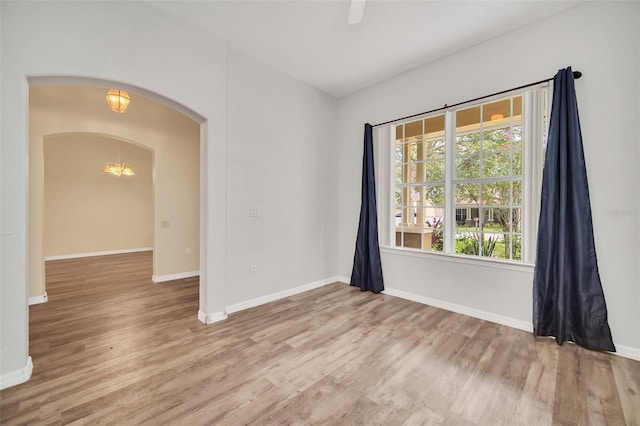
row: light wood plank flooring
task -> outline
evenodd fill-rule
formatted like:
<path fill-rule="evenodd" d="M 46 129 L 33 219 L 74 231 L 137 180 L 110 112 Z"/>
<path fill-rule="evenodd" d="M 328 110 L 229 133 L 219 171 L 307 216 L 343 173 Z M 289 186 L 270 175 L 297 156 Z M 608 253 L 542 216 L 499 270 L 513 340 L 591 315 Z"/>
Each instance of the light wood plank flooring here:
<path fill-rule="evenodd" d="M 559 347 L 553 340 L 532 338 L 532 334 L 385 295 L 375 295 L 338 283 L 230 315 L 226 321 L 206 326 L 197 321 L 198 279 L 188 279 L 159 284 L 151 284 L 151 253 L 130 254 L 50 262 L 46 266 L 49 303 L 30 307 L 30 351 L 35 365 L 31 381 L 0 392 L 1 424 L 42 424 L 191 425 L 206 424 L 239 425 L 321 424 L 368 425 L 640 425 L 640 362 L 590 351 L 569 344 Z"/>

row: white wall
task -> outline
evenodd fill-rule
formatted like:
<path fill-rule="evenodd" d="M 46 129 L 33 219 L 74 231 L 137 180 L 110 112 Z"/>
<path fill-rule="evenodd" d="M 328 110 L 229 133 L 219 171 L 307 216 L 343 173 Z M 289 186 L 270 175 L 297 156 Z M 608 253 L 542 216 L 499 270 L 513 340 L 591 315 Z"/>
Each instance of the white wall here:
<path fill-rule="evenodd" d="M 228 130 L 228 206 L 227 221 L 228 279 L 227 300 L 230 305 L 325 279 L 337 275 L 337 254 L 335 248 L 337 221 L 337 205 L 335 156 L 337 152 L 335 126 L 338 101 L 328 95 L 290 78 L 240 54 L 229 51 Z M 257 219 L 249 217 L 250 206 L 259 207 L 261 214 Z M 256 275 L 249 275 L 250 264 L 256 264 Z"/>
<path fill-rule="evenodd" d="M 201 150 L 201 184 L 206 195 L 201 202 L 201 219 L 204 230 L 202 236 L 200 309 L 204 316 L 213 317 L 225 308 L 226 155 L 226 46 L 213 38 L 172 18 L 143 2 L 1 2 L 1 46 L 2 56 L 0 85 L 2 89 L 1 110 L 1 157 L 0 162 L 2 251 L 0 278 L 0 374 L 3 379 L 27 374 L 28 366 L 27 254 L 28 228 L 27 224 L 28 92 L 27 76 L 78 76 L 120 82 L 133 93 L 143 93 L 156 99 L 185 107 L 202 121 Z M 119 31 L 113 31 L 114 21 Z"/>
<path fill-rule="evenodd" d="M 637 3 L 590 2 L 582 4 L 563 13 L 404 74 L 341 100 L 339 114 L 339 143 L 340 147 L 339 226 L 340 275 L 350 276 L 358 220 L 363 122 L 377 123 L 459 102 L 553 76 L 557 70 L 569 65 L 585 74 L 576 84 L 590 189 L 597 254 L 614 340 L 619 349 L 640 356 L 640 272 L 638 265 L 640 254 L 640 197 L 638 177 L 640 147 L 637 142 L 639 53 Z M 531 324 L 532 308 L 532 270 L 492 269 L 484 266 L 462 265 L 434 257 L 426 259 L 382 253 L 385 286 L 448 304 L 458 305 L 515 323 Z"/>
<path fill-rule="evenodd" d="M 111 138 L 89 134 L 54 135 L 44 140 L 44 198 L 45 202 L 44 249 L 45 257 L 128 249 L 152 248 L 153 244 L 153 217 L 152 152 L 132 144 Z M 131 165 L 136 175 L 118 177 L 100 172 L 106 161 L 115 161 L 117 157 Z M 30 297 L 39 295 L 30 291 Z"/>
<path fill-rule="evenodd" d="M 586 3 L 563 14 L 457 54 L 338 101 L 231 51 L 221 42 L 164 14 L 144 2 L 0 2 L 2 64 L 1 69 L 0 224 L 2 233 L 0 284 L 0 377 L 17 376 L 28 368 L 27 253 L 28 76 L 77 76 L 120 82 L 122 86 L 187 109 L 202 122 L 201 129 L 201 275 L 200 309 L 205 319 L 220 319 L 225 307 L 336 275 L 350 275 L 359 212 L 362 124 L 368 121 L 374 123 L 442 106 L 551 76 L 558 69 L 570 64 L 586 73 L 578 88 L 600 266 L 615 342 L 629 348 L 640 348 L 639 233 L 638 163 L 640 155 L 633 128 L 638 119 L 638 84 L 638 12 L 636 4 Z M 531 272 L 451 263 L 383 254 L 386 286 L 521 322 L 531 322 Z M 249 218 L 250 206 L 259 206 L 262 216 Z M 249 276 L 248 265 L 257 265 L 256 276 Z M 112 31 L 112 22 L 118 22 L 119 31 Z M 113 60 L 114 51 L 126 60 Z M 616 209 L 630 214 L 611 214 Z"/>
<path fill-rule="evenodd" d="M 98 87 L 108 87 L 113 81 L 133 95 L 142 94 L 191 112 L 201 123 L 201 200 L 200 319 L 208 322 L 224 318 L 225 307 L 335 276 L 337 269 L 337 219 L 336 124 L 337 100 L 230 50 L 221 42 L 170 17 L 144 2 L 0 2 L 2 63 L 0 86 L 2 90 L 1 116 L 1 220 L 2 234 L 0 330 L 0 379 L 27 374 L 28 366 L 27 256 L 28 246 L 27 224 L 28 92 L 27 78 L 42 76 L 77 76 L 98 79 Z M 257 218 L 249 218 L 249 206 L 258 206 L 263 214 Z M 103 133 L 121 135 L 125 127 L 114 125 Z M 74 131 L 94 131 L 87 121 Z M 83 85 L 84 79 L 51 80 Z M 257 265 L 256 276 L 248 276 L 249 264 Z M 117 22 L 118 31 L 112 31 L 112 22 Z M 227 64 L 231 75 L 227 85 Z M 49 78 L 38 82 L 46 85 Z"/>

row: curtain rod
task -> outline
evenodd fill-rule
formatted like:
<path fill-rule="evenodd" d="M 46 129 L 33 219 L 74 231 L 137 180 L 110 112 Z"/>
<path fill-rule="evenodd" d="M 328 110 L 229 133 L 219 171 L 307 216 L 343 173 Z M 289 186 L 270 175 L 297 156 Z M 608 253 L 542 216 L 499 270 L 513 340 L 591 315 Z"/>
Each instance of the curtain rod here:
<path fill-rule="evenodd" d="M 556 77 L 552 77 L 543 80 L 516 87 L 511 89 L 505 90 L 488 95 L 483 96 L 470 100 L 450 105 L 445 104 L 443 107 L 420 113 L 411 115 L 404 117 L 372 125 L 372 127 L 375 127 L 388 124 L 395 122 L 431 113 L 444 110 L 462 105 L 484 99 L 503 94 L 513 91 L 533 86 L 547 82 L 552 80 Z M 574 79 L 579 79 L 583 74 L 579 71 L 573 71 Z"/>

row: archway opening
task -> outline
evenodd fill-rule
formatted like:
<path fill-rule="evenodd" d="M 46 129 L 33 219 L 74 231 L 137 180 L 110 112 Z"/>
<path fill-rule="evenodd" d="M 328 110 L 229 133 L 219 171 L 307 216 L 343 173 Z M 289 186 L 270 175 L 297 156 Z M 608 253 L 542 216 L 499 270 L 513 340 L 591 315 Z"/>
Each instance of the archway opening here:
<path fill-rule="evenodd" d="M 159 282 L 197 276 L 200 272 L 200 259 L 206 248 L 205 229 L 206 222 L 200 219 L 201 205 L 208 195 L 201 188 L 203 169 L 200 160 L 201 152 L 206 145 L 201 127 L 206 124 L 203 118 L 181 105 L 145 90 L 121 84 L 92 79 L 60 77 L 29 79 L 30 89 L 29 133 L 30 137 L 30 221 L 29 261 L 30 280 L 30 302 L 46 301 L 46 289 L 44 283 L 44 260 L 47 256 L 43 246 L 43 211 L 38 205 L 43 206 L 43 145 L 45 136 L 77 133 L 108 135 L 149 148 L 154 151 L 152 180 L 154 189 L 153 224 L 153 280 Z M 131 105 L 125 114 L 116 114 L 109 110 L 104 97 L 109 86 L 127 89 L 132 97 Z M 199 288 L 200 300 L 206 286 L 201 278 Z"/>

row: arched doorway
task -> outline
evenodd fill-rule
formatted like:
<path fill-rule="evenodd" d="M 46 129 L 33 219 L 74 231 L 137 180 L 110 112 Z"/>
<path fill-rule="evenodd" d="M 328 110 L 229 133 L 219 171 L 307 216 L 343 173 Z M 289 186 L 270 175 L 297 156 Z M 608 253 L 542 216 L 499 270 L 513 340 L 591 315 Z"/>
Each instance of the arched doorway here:
<path fill-rule="evenodd" d="M 29 87 L 33 89 L 46 86 L 62 88 L 70 86 L 82 86 L 105 91 L 111 87 L 117 87 L 123 90 L 128 90 L 132 97 L 140 96 L 183 115 L 198 124 L 199 130 L 199 149 L 200 159 L 198 179 L 201 184 L 199 189 L 200 211 L 200 217 L 197 228 L 200 237 L 197 247 L 178 247 L 185 256 L 189 250 L 190 255 L 199 259 L 199 266 L 196 271 L 200 276 L 199 292 L 200 298 L 198 317 L 203 323 L 211 323 L 226 318 L 224 311 L 211 312 L 210 303 L 214 296 L 207 289 L 210 283 L 207 274 L 206 260 L 211 253 L 209 249 L 212 242 L 210 235 L 210 226 L 207 217 L 209 209 L 209 198 L 211 189 L 208 184 L 209 167 L 212 162 L 211 152 L 207 150 L 208 131 L 207 122 L 203 117 L 186 107 L 162 96 L 144 89 L 120 83 L 81 77 L 37 77 L 28 79 Z M 177 278 L 193 275 L 193 270 L 187 271 L 187 275 L 179 273 L 156 273 L 154 269 L 154 276 L 159 277 L 158 281 Z M 73 131 L 96 131 L 96 129 L 90 129 L 91 122 L 76 127 Z M 171 226 L 171 221 L 164 221 L 158 217 L 155 222 L 157 226 Z M 116 134 L 120 132 L 99 130 L 100 133 Z M 115 126 L 122 130 L 122 123 L 116 123 Z M 37 228 L 30 230 L 32 234 L 37 234 Z M 162 265 L 162 260 L 153 264 Z M 99 108 L 106 108 L 106 103 Z M 100 102 L 104 102 L 103 96 Z M 32 276 L 37 277 L 32 272 Z"/>

